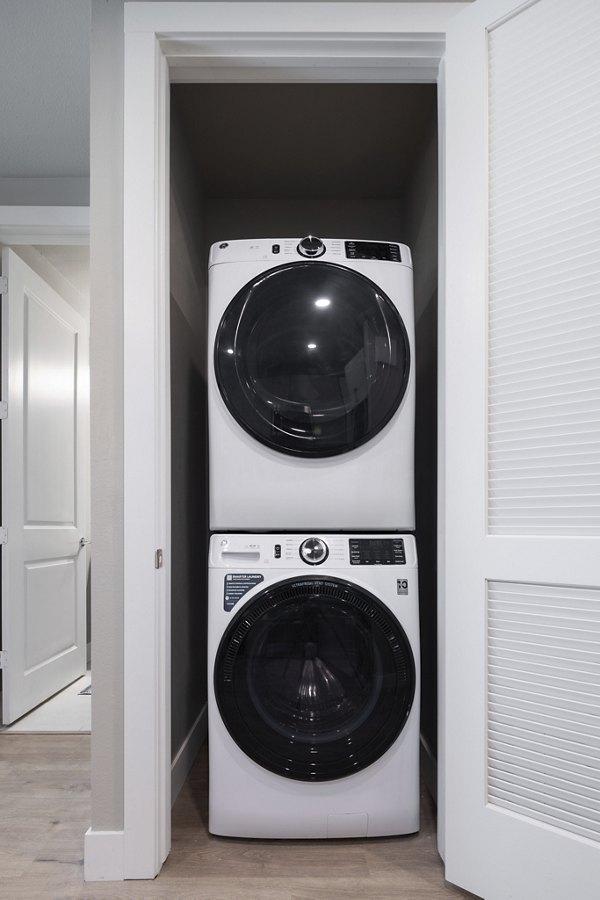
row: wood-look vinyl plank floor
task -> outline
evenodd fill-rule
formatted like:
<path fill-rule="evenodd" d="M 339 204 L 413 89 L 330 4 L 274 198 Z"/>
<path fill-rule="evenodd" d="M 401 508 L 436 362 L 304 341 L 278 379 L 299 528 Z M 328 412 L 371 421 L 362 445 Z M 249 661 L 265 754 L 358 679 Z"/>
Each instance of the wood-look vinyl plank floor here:
<path fill-rule="evenodd" d="M 90 819 L 89 762 L 89 734 L 0 734 L 0 899 L 5 900 L 120 900 L 325 900 L 441 900 L 471 896 L 444 882 L 443 868 L 436 851 L 434 809 L 426 791 L 422 798 L 422 829 L 417 836 L 342 841 L 274 841 L 221 838 L 207 834 L 207 755 L 204 747 L 174 806 L 172 822 L 172 852 L 155 881 L 83 884 L 83 836 Z"/>

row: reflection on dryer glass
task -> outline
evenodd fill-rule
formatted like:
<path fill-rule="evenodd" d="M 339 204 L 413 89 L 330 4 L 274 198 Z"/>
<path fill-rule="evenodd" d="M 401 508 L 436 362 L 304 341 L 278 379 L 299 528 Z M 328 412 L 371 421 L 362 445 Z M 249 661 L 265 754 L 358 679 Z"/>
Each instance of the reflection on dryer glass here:
<path fill-rule="evenodd" d="M 362 275 L 337 264 L 314 262 L 280 266 L 264 273 L 240 290 L 225 312 L 218 331 L 215 346 L 215 367 L 219 388 L 228 407 L 241 426 L 261 442 L 283 452 L 300 455 L 323 456 L 339 454 L 365 443 L 386 425 L 400 405 L 406 389 L 409 371 L 409 347 L 406 329 L 393 303 L 374 283 Z"/>

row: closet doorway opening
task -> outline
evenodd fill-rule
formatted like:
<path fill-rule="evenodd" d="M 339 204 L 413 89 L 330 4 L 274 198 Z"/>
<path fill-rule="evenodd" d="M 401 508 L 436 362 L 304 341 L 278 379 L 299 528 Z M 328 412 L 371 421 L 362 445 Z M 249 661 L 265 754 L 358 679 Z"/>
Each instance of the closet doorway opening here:
<path fill-rule="evenodd" d="M 223 19 L 220 5 L 189 4 L 182 19 L 179 6 L 171 15 L 167 4 L 145 5 L 127 4 L 125 27 L 125 272 L 125 371 L 125 470 L 137 473 L 125 482 L 125 683 L 124 788 L 125 832 L 137 835 L 124 859 L 125 877 L 159 869 L 168 852 L 172 765 L 181 759 L 171 730 L 171 658 L 172 518 L 177 512 L 172 501 L 170 336 L 173 308 L 170 303 L 173 229 L 171 188 L 176 146 L 170 139 L 171 107 L 178 86 L 272 84 L 274 88 L 322 86 L 429 86 L 437 125 L 435 94 L 447 23 L 457 10 L 397 4 L 362 14 L 346 28 L 340 28 L 340 6 L 325 4 L 316 31 L 305 27 L 306 10 L 294 6 L 302 22 L 288 16 L 291 7 L 270 6 L 260 26 L 254 4 L 237 6 L 236 32 Z M 158 546 L 167 565 L 151 571 L 147 564 L 149 551 L 154 559 Z M 157 739 L 150 745 L 141 738 L 151 722 Z M 147 689 L 140 693 L 140 674 L 156 671 L 156 679 L 143 679 Z M 196 707 L 194 725 L 203 730 L 202 711 Z M 190 722 L 179 721 L 179 740 Z M 433 244 L 437 258 L 438 232 L 435 226 Z M 193 247 L 194 255 L 204 257 L 204 250 Z M 199 373 L 207 362 L 196 361 Z M 436 474 L 430 472 L 429 491 Z M 436 312 L 437 298 L 428 311 Z M 437 164 L 432 169 L 437 184 Z M 147 784 L 156 786 L 149 795 Z M 433 138 L 434 161 L 437 139 Z"/>
<path fill-rule="evenodd" d="M 423 769 L 431 793 L 436 796 L 437 717 L 436 548 L 437 516 L 437 271 L 438 233 L 437 88 L 435 84 L 361 83 L 172 83 L 170 110 L 170 239 L 171 523 L 171 757 L 179 761 L 182 746 L 199 745 L 205 732 L 206 678 L 206 558 L 198 550 L 208 548 L 208 480 L 206 396 L 207 367 L 213 364 L 206 337 L 208 256 L 212 243 L 240 239 L 282 239 L 314 234 L 318 237 L 401 242 L 411 247 L 415 293 L 417 399 L 416 426 L 416 494 L 422 640 L 422 704 L 421 717 Z M 175 769 L 173 795 L 182 781 Z"/>

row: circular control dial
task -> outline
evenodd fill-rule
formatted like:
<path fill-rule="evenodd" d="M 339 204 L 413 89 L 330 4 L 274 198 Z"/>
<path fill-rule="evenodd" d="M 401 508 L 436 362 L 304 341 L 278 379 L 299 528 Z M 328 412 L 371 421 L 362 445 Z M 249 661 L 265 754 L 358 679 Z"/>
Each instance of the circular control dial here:
<path fill-rule="evenodd" d="M 329 552 L 328 546 L 322 539 L 313 537 L 303 541 L 299 551 L 301 559 L 306 563 L 310 565 L 320 565 L 327 559 Z"/>
<path fill-rule="evenodd" d="M 310 258 L 314 258 L 322 256 L 325 252 L 325 245 L 320 239 L 312 235 L 308 235 L 301 240 L 297 247 L 298 254 Z"/>

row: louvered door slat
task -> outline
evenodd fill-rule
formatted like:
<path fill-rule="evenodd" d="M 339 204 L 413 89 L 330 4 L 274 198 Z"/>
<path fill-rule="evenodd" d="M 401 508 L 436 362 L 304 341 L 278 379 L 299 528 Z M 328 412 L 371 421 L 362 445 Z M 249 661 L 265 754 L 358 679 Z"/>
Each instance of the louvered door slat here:
<path fill-rule="evenodd" d="M 489 37 L 489 252 L 488 281 L 488 530 L 492 534 L 600 533 L 600 507 L 597 489 L 586 496 L 579 479 L 581 463 L 585 464 L 589 486 L 600 484 L 600 158 L 600 65 L 594 28 L 588 17 L 574 17 L 567 4 L 546 0 L 556 30 L 547 40 L 508 25 L 491 30 Z M 590 3 L 585 9 L 598 27 L 600 8 Z M 557 66 L 563 75 L 554 89 L 547 90 Z M 515 468 L 527 476 L 519 485 L 512 476 Z M 577 54 L 572 52 L 568 35 L 577 36 Z"/>
<path fill-rule="evenodd" d="M 488 582 L 488 783 L 489 801 L 537 817 L 543 804 L 545 814 L 568 827 L 585 828 L 588 836 L 600 841 L 600 804 L 591 796 L 584 804 L 556 782 L 557 777 L 585 797 L 589 778 L 600 783 L 600 590 L 568 586 Z M 544 773 L 552 770 L 552 784 L 545 782 Z"/>

